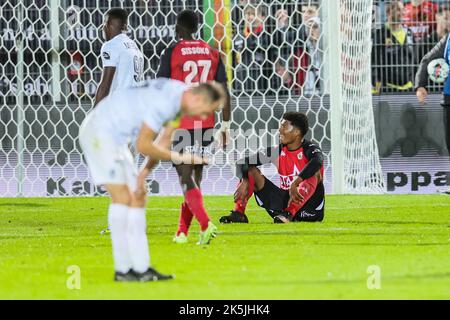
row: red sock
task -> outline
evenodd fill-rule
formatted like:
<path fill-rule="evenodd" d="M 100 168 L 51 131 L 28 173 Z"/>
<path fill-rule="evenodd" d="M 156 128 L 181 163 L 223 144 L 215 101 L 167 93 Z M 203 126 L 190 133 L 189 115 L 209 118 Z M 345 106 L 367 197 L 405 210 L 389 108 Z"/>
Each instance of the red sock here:
<path fill-rule="evenodd" d="M 312 196 L 317 188 L 318 180 L 315 176 L 313 176 L 301 182 L 298 188 L 300 195 L 304 196 L 303 197 L 303 200 L 299 202 L 291 202 L 287 208 L 284 210 L 288 212 L 293 216 L 297 215 L 296 214 L 305 204 Z"/>
<path fill-rule="evenodd" d="M 247 197 L 243 200 L 245 201 L 239 200 L 238 199 L 235 203 L 234 211 L 236 211 L 240 213 L 245 214 L 245 210 L 249 199 L 250 199 L 253 194 L 254 190 L 254 180 L 253 176 L 249 175 L 248 177 L 249 183 L 249 188 Z M 241 183 L 241 181 L 238 185 L 238 188 Z"/>
<path fill-rule="evenodd" d="M 180 214 L 179 225 L 177 233 L 177 237 L 180 233 L 184 233 L 187 237 L 189 229 L 193 218 L 193 215 L 188 206 L 184 201 L 181 206 L 181 210 Z"/>
<path fill-rule="evenodd" d="M 200 189 L 196 188 L 188 190 L 185 194 L 185 201 L 189 208 L 192 213 L 199 222 L 201 227 L 201 230 L 204 231 L 208 228 L 208 223 L 210 220 L 206 211 L 204 207 L 202 195 Z"/>

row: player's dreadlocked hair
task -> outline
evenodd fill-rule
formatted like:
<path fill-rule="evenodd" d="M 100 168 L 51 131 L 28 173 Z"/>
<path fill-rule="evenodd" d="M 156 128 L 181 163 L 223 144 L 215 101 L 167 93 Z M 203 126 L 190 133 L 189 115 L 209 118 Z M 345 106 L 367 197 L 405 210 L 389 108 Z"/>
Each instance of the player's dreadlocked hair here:
<path fill-rule="evenodd" d="M 194 11 L 190 10 L 183 10 L 177 15 L 177 19 L 176 26 L 178 28 L 178 32 L 189 34 L 193 34 L 197 32 L 199 22 L 197 14 Z"/>
<path fill-rule="evenodd" d="M 286 120 L 290 121 L 292 125 L 300 130 L 303 137 L 308 133 L 309 127 L 307 116 L 303 113 L 299 112 L 287 112 L 283 114 L 283 119 Z"/>
<path fill-rule="evenodd" d="M 114 19 L 116 19 L 120 21 L 122 25 L 123 29 L 126 29 L 128 24 L 128 12 L 125 10 L 121 8 L 111 8 L 107 13 L 107 15 Z"/>

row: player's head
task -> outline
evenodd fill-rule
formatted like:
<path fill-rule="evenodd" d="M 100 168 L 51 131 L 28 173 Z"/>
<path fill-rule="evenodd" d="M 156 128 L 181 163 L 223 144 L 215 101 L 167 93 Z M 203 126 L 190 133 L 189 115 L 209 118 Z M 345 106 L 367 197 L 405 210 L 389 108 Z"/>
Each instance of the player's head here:
<path fill-rule="evenodd" d="M 210 115 L 217 110 L 221 109 L 225 101 L 226 93 L 224 86 L 214 81 L 209 81 L 211 82 L 202 83 L 196 86 L 194 86 L 188 89 L 183 96 L 182 105 L 181 107 L 183 112 L 189 116 L 197 116 L 202 119 L 206 119 Z"/>
<path fill-rule="evenodd" d="M 303 113 L 299 112 L 288 112 L 283 115 L 282 120 L 280 124 L 279 130 L 280 136 L 280 144 L 288 144 L 293 143 L 297 141 L 301 141 L 307 133 L 309 128 L 307 116 Z"/>
<path fill-rule="evenodd" d="M 103 27 L 104 35 L 106 40 L 108 41 L 117 35 L 127 30 L 128 20 L 128 14 L 126 10 L 119 8 L 113 8 L 106 13 L 105 20 Z"/>
<path fill-rule="evenodd" d="M 183 10 L 177 15 L 176 26 L 176 33 L 179 38 L 187 39 L 191 39 L 198 30 L 198 26 L 199 22 L 197 14 L 191 10 Z"/>

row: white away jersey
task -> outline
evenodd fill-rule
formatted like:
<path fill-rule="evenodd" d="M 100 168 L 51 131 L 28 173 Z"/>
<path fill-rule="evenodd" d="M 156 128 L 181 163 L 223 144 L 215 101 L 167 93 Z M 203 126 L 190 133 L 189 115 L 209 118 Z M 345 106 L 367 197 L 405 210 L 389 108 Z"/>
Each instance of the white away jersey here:
<path fill-rule="evenodd" d="M 110 92 L 111 93 L 119 89 L 135 86 L 143 80 L 144 64 L 144 58 L 142 53 L 139 49 L 134 41 L 129 38 L 126 34 L 122 33 L 102 45 L 101 52 L 101 56 L 103 67 L 114 67 L 116 68 Z"/>
<path fill-rule="evenodd" d="M 107 135 L 113 137 L 117 144 L 126 144 L 136 137 L 140 130 L 142 123 L 144 123 L 156 133 L 160 131 L 164 124 L 177 118 L 180 111 L 181 100 L 183 92 L 189 87 L 181 81 L 162 78 L 153 80 L 148 80 L 137 87 L 120 90 L 114 92 L 101 101 L 95 109 L 90 113 L 89 117 L 100 135 Z"/>

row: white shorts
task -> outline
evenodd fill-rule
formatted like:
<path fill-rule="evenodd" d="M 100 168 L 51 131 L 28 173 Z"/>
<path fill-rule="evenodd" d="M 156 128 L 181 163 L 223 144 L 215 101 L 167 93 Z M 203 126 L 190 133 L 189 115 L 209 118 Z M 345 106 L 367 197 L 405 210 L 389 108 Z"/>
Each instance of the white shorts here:
<path fill-rule="evenodd" d="M 137 167 L 134 163 L 133 157 L 128 145 L 118 145 L 111 136 L 100 132 L 95 129 L 95 119 L 90 113 L 83 122 L 80 128 L 79 139 L 80 145 L 83 151 L 84 156 L 90 171 L 93 181 L 96 185 L 117 184 L 124 184 L 128 185 L 131 191 L 135 191 L 137 186 Z"/>

